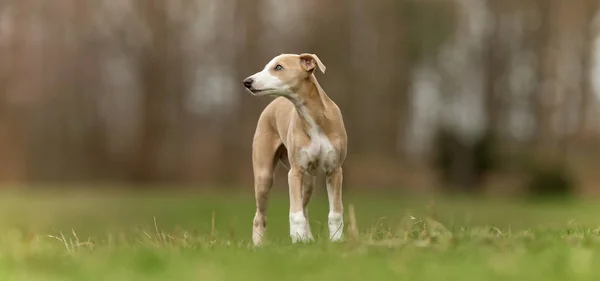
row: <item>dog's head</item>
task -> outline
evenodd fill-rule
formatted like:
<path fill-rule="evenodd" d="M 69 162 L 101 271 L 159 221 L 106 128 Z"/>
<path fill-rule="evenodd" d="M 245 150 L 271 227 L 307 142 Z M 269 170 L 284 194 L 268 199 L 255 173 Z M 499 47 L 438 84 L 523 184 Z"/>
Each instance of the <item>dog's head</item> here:
<path fill-rule="evenodd" d="M 245 79 L 243 83 L 248 91 L 257 96 L 269 95 L 280 96 L 286 96 L 296 92 L 300 87 L 313 73 L 315 68 L 319 68 L 324 74 L 326 68 L 320 60 L 315 54 L 283 54 L 274 58 L 265 66 L 263 70 Z"/>

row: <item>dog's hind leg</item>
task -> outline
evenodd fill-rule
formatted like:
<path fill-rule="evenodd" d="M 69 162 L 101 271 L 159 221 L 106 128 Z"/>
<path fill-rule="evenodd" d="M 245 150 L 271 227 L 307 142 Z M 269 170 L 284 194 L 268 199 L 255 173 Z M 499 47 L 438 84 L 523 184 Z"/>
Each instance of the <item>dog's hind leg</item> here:
<path fill-rule="evenodd" d="M 303 194 L 302 201 L 303 199 L 303 204 L 304 218 L 305 216 L 307 222 L 306 225 L 307 230 L 306 231 L 308 240 L 313 240 L 313 236 L 310 228 L 308 214 L 308 209 L 307 207 L 310 201 L 316 181 L 316 176 L 308 176 L 307 174 L 305 180 L 302 181 L 303 186 Z"/>
<path fill-rule="evenodd" d="M 266 217 L 270 190 L 273 183 L 273 176 L 276 157 L 276 152 L 281 143 L 276 134 L 264 132 L 255 136 L 253 144 L 253 151 L 252 155 L 256 204 L 256 213 L 253 222 L 253 233 L 252 237 L 254 245 L 259 246 L 263 244 L 267 221 Z"/>
<path fill-rule="evenodd" d="M 330 236 L 330 240 L 335 241 L 340 241 L 343 237 L 343 229 L 344 225 L 343 220 L 342 187 L 343 176 L 343 172 L 341 167 L 340 167 L 328 172 L 326 176 L 326 183 L 329 203 L 330 207 L 330 211 L 328 217 L 328 223 Z"/>

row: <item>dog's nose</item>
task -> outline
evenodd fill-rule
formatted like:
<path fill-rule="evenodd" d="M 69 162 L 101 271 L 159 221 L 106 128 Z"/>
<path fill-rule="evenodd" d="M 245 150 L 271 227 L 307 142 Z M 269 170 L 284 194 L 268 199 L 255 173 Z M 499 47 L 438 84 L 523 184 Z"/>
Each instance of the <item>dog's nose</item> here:
<path fill-rule="evenodd" d="M 254 82 L 252 78 L 248 78 L 244 80 L 243 83 L 246 88 L 250 89 L 252 86 L 253 82 Z"/>

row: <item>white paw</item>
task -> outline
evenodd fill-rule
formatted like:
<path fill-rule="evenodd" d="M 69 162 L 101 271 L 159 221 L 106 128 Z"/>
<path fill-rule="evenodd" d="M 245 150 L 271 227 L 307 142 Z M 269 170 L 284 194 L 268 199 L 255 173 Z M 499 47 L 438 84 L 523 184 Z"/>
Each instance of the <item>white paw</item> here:
<path fill-rule="evenodd" d="M 295 243 L 300 242 L 304 242 L 308 241 L 312 239 L 312 235 L 308 229 L 308 222 L 304 216 L 303 212 L 297 212 L 295 213 L 290 213 L 289 219 L 290 221 L 290 237 L 292 238 L 292 242 Z"/>
<path fill-rule="evenodd" d="M 266 217 L 257 212 L 257 213 L 254 218 L 253 223 L 253 230 L 252 239 L 255 246 L 261 246 L 263 243 L 266 230 Z"/>
<path fill-rule="evenodd" d="M 263 245 L 264 237 L 264 231 L 260 231 L 254 230 L 253 233 L 252 237 L 253 243 L 256 246 L 261 246 Z"/>
<path fill-rule="evenodd" d="M 343 237 L 343 229 L 344 225 L 343 220 L 343 215 L 344 214 L 340 213 L 330 212 L 328 218 L 328 223 L 330 236 L 330 240 L 336 242 L 336 241 L 340 241 Z"/>

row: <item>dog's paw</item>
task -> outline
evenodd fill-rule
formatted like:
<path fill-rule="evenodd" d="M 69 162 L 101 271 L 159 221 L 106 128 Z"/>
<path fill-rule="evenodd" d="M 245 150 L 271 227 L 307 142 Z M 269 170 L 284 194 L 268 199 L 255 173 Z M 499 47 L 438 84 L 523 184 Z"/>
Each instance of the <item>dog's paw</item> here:
<path fill-rule="evenodd" d="M 299 212 L 295 213 L 290 213 L 290 236 L 293 243 L 302 242 L 307 242 L 312 240 L 312 235 L 308 229 L 308 222 L 305 217 L 303 212 Z"/>
<path fill-rule="evenodd" d="M 343 238 L 343 230 L 344 226 L 343 219 L 343 215 L 344 214 L 331 212 L 328 217 L 328 224 L 330 236 L 330 240 L 334 242 L 341 241 Z"/>

